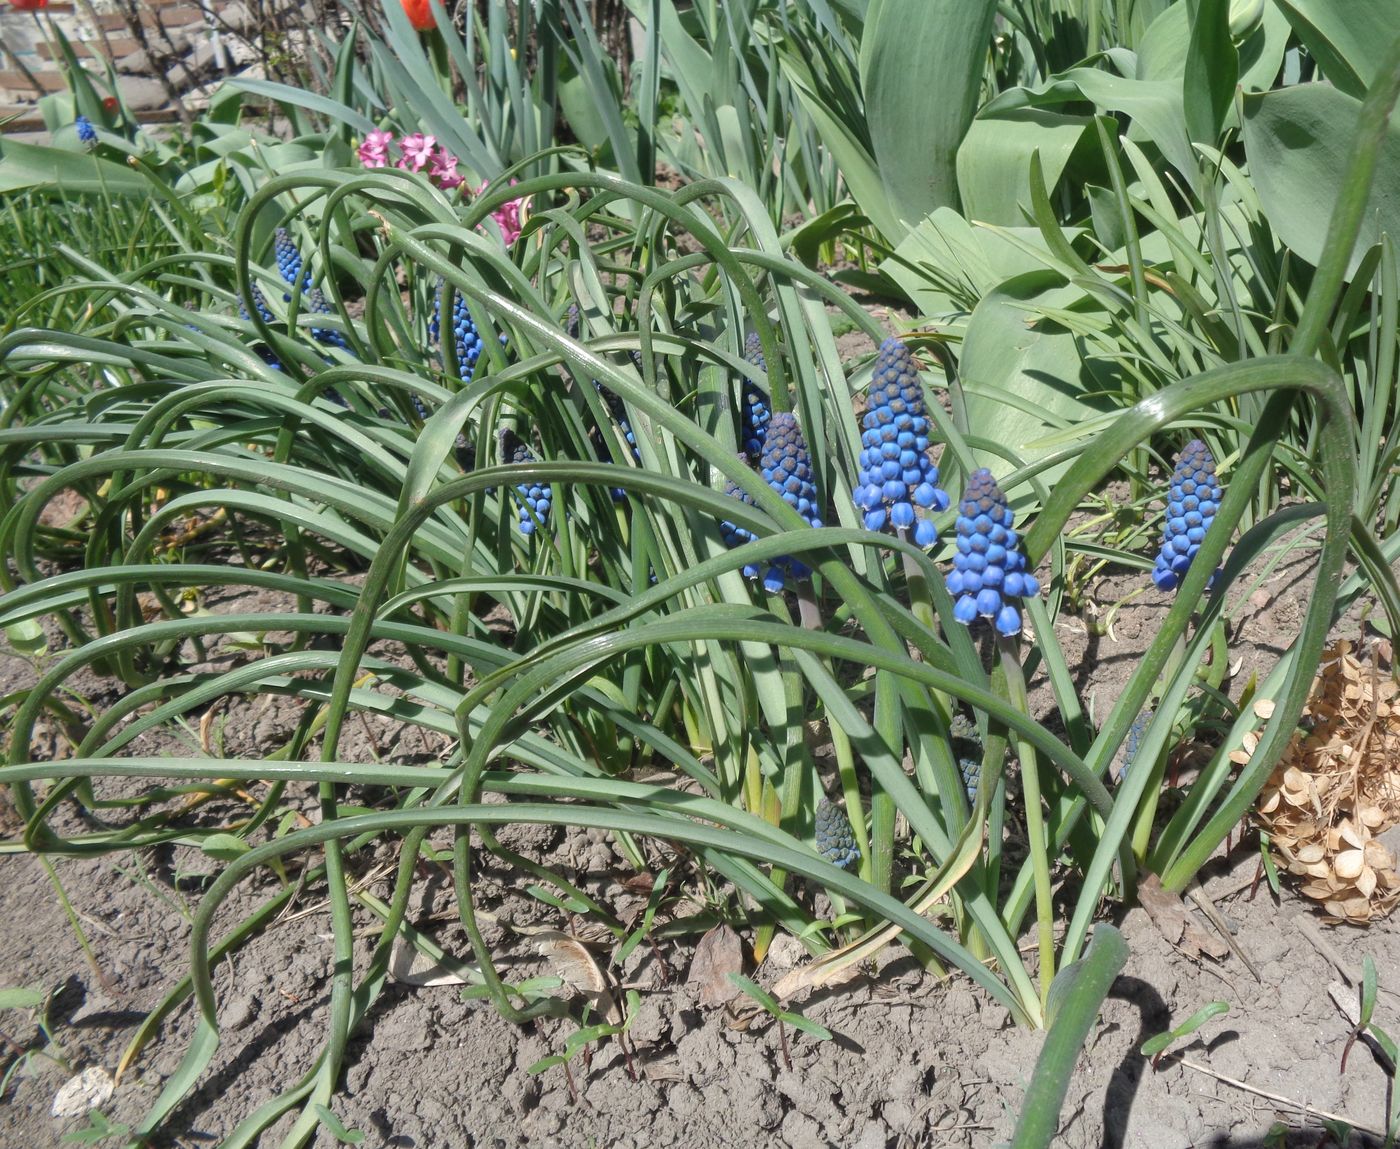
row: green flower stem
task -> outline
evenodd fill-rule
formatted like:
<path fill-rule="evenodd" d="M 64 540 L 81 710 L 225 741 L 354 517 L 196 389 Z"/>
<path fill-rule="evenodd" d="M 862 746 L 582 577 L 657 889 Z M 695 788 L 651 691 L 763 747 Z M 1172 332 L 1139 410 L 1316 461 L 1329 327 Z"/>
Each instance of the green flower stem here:
<path fill-rule="evenodd" d="M 1016 747 L 1021 769 L 1022 788 L 1030 864 L 1033 868 L 1036 906 L 1041 1002 L 1043 1008 L 1047 1005 L 1051 984 L 1055 976 L 1054 917 L 1050 877 L 1051 854 L 1047 846 L 1037 761 L 1033 747 L 1018 738 Z M 1019 655 L 1018 638 L 998 635 L 998 648 L 1005 675 L 1008 702 L 1023 713 L 1029 714 L 1025 682 Z"/>

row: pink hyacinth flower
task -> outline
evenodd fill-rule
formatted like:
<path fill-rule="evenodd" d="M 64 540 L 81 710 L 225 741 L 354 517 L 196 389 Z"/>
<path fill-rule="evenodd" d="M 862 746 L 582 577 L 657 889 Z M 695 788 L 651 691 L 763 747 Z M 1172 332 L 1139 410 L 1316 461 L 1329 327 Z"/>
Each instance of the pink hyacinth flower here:
<path fill-rule="evenodd" d="M 434 136 L 415 133 L 401 138 L 400 146 L 403 156 L 397 166 L 403 169 L 417 172 L 421 171 L 428 165 L 437 142 Z"/>
<path fill-rule="evenodd" d="M 525 200 L 525 196 L 505 202 L 491 213 L 500 228 L 506 247 L 511 246 L 520 234 L 522 229 L 521 210 Z M 489 185 L 489 181 L 475 190 L 476 196 L 484 193 Z M 511 184 L 518 182 L 512 179 Z"/>
<path fill-rule="evenodd" d="M 393 141 L 393 134 L 387 131 L 371 131 L 359 146 L 358 155 L 363 166 L 367 168 L 380 168 L 387 166 L 388 148 Z"/>
<path fill-rule="evenodd" d="M 444 191 L 450 191 L 465 183 L 465 178 L 456 170 L 460 159 L 443 148 L 438 148 L 432 155 L 428 173 L 430 178 Z"/>

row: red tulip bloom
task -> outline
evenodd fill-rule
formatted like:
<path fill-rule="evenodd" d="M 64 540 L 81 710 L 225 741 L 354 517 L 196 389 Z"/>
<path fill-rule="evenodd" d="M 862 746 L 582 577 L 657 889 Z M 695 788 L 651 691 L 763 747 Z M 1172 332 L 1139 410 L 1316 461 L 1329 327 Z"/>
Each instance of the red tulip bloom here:
<path fill-rule="evenodd" d="M 43 9 L 47 6 L 49 0 L 10 0 L 13 7 L 23 11 L 35 11 Z"/>
<path fill-rule="evenodd" d="M 432 0 L 401 0 L 403 9 L 413 27 L 417 30 L 422 31 L 433 30 L 437 25 L 431 7 Z"/>

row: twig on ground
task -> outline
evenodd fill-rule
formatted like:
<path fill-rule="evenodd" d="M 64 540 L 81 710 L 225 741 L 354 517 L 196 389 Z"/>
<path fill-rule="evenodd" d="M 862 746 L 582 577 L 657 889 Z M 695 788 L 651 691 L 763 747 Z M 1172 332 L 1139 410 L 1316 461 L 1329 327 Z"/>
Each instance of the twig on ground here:
<path fill-rule="evenodd" d="M 1324 935 L 1318 923 L 1307 913 L 1299 913 L 1294 920 L 1294 925 L 1322 956 L 1336 969 L 1348 986 L 1355 986 L 1360 983 L 1352 968 L 1349 968 L 1341 954 Z M 1400 992 L 1385 986 L 1378 986 L 1379 991 L 1393 997 L 1400 998 Z"/>
<path fill-rule="evenodd" d="M 1338 1121 L 1343 1122 L 1354 1130 L 1376 1137 L 1384 1137 L 1384 1133 L 1355 1119 L 1322 1110 L 1305 1103 L 1295 1101 L 1282 1095 L 1270 1092 L 1218 1072 L 1208 1067 L 1182 1057 L 1177 1060 L 1182 1066 L 1211 1077 L 1223 1083 L 1319 1120 Z"/>
<path fill-rule="evenodd" d="M 1255 978 L 1256 982 L 1262 984 L 1263 980 L 1260 972 L 1235 939 L 1226 922 L 1209 897 L 1202 890 L 1190 890 L 1186 892 L 1193 902 L 1207 917 L 1230 949 Z"/>

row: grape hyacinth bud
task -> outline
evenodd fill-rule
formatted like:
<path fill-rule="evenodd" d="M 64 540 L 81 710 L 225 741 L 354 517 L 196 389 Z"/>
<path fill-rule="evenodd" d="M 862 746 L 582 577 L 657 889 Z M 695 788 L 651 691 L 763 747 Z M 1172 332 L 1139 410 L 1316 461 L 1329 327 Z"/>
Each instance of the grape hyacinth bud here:
<path fill-rule="evenodd" d="M 958 763 L 961 776 L 969 801 L 975 801 L 980 780 L 981 764 L 979 760 L 971 758 L 959 758 Z"/>
<path fill-rule="evenodd" d="M 256 282 L 251 282 L 250 287 L 250 294 L 255 309 L 260 319 L 269 324 L 274 322 L 275 318 L 268 305 L 265 297 L 260 287 Z M 244 302 L 240 299 L 239 306 L 240 316 L 247 321 L 251 317 Z"/>
<path fill-rule="evenodd" d="M 1125 778 L 1134 764 L 1140 750 L 1142 739 L 1153 716 L 1153 710 L 1149 707 L 1145 707 L 1137 716 L 1131 725 L 1127 736 L 1124 759 L 1119 775 L 1120 779 Z"/>
<path fill-rule="evenodd" d="M 313 287 L 304 291 L 302 297 L 303 304 L 308 313 L 327 315 L 334 314 L 334 310 L 319 289 Z M 313 337 L 322 344 L 333 346 L 348 352 L 350 347 L 343 334 L 338 330 L 330 328 L 318 328 L 313 326 L 310 330 Z"/>
<path fill-rule="evenodd" d="M 970 625 L 979 615 L 991 619 L 1000 635 L 1016 636 L 1021 628 L 1020 611 L 1007 600 L 1038 595 L 1039 582 L 1027 571 L 1008 502 L 989 470 L 982 468 L 971 474 L 956 520 L 956 549 L 953 572 L 946 577 L 947 592 L 956 598 L 953 615 L 957 621 Z"/>
<path fill-rule="evenodd" d="M 519 500 L 519 525 L 521 533 L 528 536 L 534 533 L 537 523 L 547 522 L 552 502 L 552 486 L 534 481 L 515 485 L 515 489 Z M 509 462 L 513 464 L 536 462 L 536 457 L 524 443 L 515 446 L 510 455 Z"/>
<path fill-rule="evenodd" d="M 77 136 L 80 142 L 89 145 L 97 142 L 97 134 L 94 125 L 85 115 L 79 114 L 75 120 L 75 125 Z"/>
<path fill-rule="evenodd" d="M 843 870 L 860 860 L 860 851 L 856 845 L 852 826 L 844 810 L 823 796 L 818 803 L 815 814 L 815 833 L 817 850 L 825 860 Z"/>
<path fill-rule="evenodd" d="M 741 445 L 747 456 L 756 457 L 761 455 L 771 415 L 767 396 L 749 379 L 745 377 L 742 388 L 743 418 Z M 766 362 L 757 332 L 748 334 L 745 345 L 745 360 L 766 373 Z"/>
<path fill-rule="evenodd" d="M 953 715 L 950 729 L 951 745 L 969 801 L 975 801 L 977 789 L 980 781 L 982 747 L 975 724 L 960 711 Z"/>
<path fill-rule="evenodd" d="M 276 319 L 268 306 L 265 296 L 257 283 L 253 281 L 250 285 L 250 293 L 255 310 L 264 323 L 271 323 Z M 275 370 L 281 370 L 280 362 L 268 346 L 260 343 L 254 348 L 262 359 Z M 245 321 L 252 318 L 244 303 L 240 298 L 239 305 L 239 314 Z"/>
<path fill-rule="evenodd" d="M 761 460 L 761 470 L 764 480 L 792 506 L 814 528 L 822 527 L 818 495 L 814 483 L 809 451 L 795 415 L 790 412 L 774 413 L 769 424 Z M 810 574 L 810 569 L 803 563 L 787 555 L 774 560 L 773 565 L 764 575 L 764 586 L 771 594 L 783 590 L 784 579 L 802 580 Z"/>
<path fill-rule="evenodd" d="M 452 329 L 459 373 L 462 383 L 469 383 L 474 375 L 476 364 L 482 352 L 484 345 L 469 310 L 465 297 L 457 292 L 453 297 L 452 318 Z M 430 339 L 435 343 L 441 340 L 441 327 L 440 323 L 442 300 L 447 285 L 441 283 L 435 295 L 433 310 L 428 327 Z"/>
<path fill-rule="evenodd" d="M 287 230 L 279 227 L 274 233 L 274 255 L 279 273 L 286 284 L 294 288 L 300 278 L 302 291 L 301 306 L 310 314 L 333 315 L 335 311 L 320 290 L 313 286 L 310 270 Z M 311 327 L 311 335 L 320 343 L 349 351 L 349 345 L 343 334 L 336 329 Z M 282 293 L 284 301 L 290 302 L 292 297 L 290 291 Z"/>
<path fill-rule="evenodd" d="M 912 527 L 916 544 L 925 548 L 937 542 L 937 530 L 932 520 L 917 516 L 917 510 L 940 512 L 949 506 L 949 497 L 938 485 L 938 469 L 928 456 L 929 426 L 916 362 L 901 340 L 890 338 L 882 342 L 876 361 L 863 427 L 858 479 L 854 493 L 854 502 L 863 512 L 866 529 L 880 530 L 888 523 L 901 531 Z"/>
<path fill-rule="evenodd" d="M 1159 589 L 1165 591 L 1175 589 L 1193 561 L 1206 532 L 1210 527 L 1224 495 L 1215 472 L 1216 464 L 1206 444 L 1197 438 L 1185 445 L 1177 458 L 1170 484 L 1162 544 L 1154 568 L 1153 579 Z"/>

